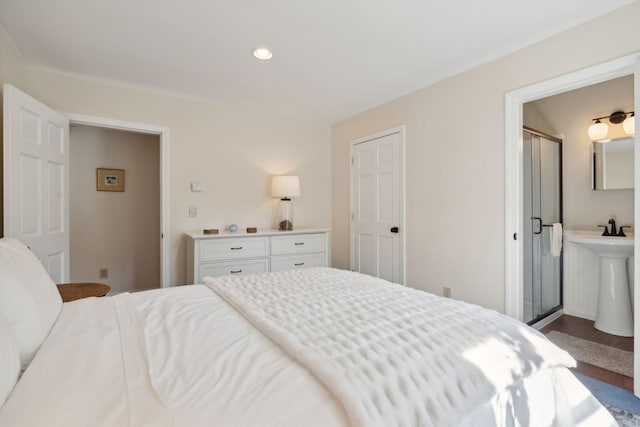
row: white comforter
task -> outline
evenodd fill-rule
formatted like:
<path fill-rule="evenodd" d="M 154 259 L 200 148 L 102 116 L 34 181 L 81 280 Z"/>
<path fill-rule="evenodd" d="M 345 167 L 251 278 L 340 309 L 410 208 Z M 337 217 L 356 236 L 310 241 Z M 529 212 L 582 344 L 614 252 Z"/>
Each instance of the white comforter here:
<path fill-rule="evenodd" d="M 260 332 L 246 319 L 208 288 L 196 285 L 106 298 L 92 298 L 64 304 L 62 313 L 50 334 L 0 413 L 0 426 L 281 426 L 349 426 L 350 422 L 340 401 L 306 369 Z M 574 425 L 615 426 L 608 414 L 563 366 L 536 371 L 512 387 L 499 390 L 487 401 L 477 406 L 472 417 L 463 421 L 467 426 L 518 425 L 548 425 L 547 420 L 576 420 Z"/>

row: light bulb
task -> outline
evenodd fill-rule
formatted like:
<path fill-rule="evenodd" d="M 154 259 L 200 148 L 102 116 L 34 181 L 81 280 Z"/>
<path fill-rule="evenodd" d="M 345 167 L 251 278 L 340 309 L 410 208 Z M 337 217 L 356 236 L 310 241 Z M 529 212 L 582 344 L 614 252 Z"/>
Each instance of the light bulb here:
<path fill-rule="evenodd" d="M 607 136 L 608 130 L 608 126 L 604 123 L 600 122 L 600 120 L 596 120 L 596 122 L 590 126 L 589 125 L 588 132 L 589 136 L 593 141 L 603 139 Z"/>
<path fill-rule="evenodd" d="M 272 53 L 269 49 L 263 48 L 258 48 L 253 51 L 253 56 L 258 59 L 263 60 L 267 60 L 272 58 Z"/>
<path fill-rule="evenodd" d="M 625 134 L 630 135 L 631 135 L 635 134 L 635 120 L 634 113 L 630 113 L 632 114 L 626 118 L 623 123 L 623 127 Z"/>

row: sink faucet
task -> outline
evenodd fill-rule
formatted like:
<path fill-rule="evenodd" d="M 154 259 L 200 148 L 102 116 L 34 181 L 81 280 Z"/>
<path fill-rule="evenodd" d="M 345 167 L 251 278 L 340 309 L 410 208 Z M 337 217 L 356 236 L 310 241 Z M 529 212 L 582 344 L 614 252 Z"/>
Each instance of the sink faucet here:
<path fill-rule="evenodd" d="M 604 229 L 602 236 L 611 236 L 626 237 L 625 233 L 624 232 L 624 228 L 630 228 L 630 226 L 620 226 L 618 231 L 615 220 L 611 217 L 608 221 L 608 223 L 611 227 L 609 231 L 609 225 L 598 225 L 598 227 L 603 227 Z"/>

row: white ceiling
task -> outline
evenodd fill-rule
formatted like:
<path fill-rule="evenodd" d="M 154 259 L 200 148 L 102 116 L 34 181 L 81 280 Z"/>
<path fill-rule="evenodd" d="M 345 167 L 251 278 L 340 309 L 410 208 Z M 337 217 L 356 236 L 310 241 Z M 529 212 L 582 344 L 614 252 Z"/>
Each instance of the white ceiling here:
<path fill-rule="evenodd" d="M 277 105 L 311 113 L 332 122 L 413 91 L 443 78 L 492 60 L 629 3 L 634 0 L 453 0 L 436 2 L 432 0 L 228 0 L 0 0 L 0 22 L 12 36 L 29 64 L 63 71 L 199 97 L 223 103 L 251 103 L 262 106 Z M 254 59 L 250 53 L 257 46 L 268 46 L 273 52 L 273 59 L 264 63 Z"/>

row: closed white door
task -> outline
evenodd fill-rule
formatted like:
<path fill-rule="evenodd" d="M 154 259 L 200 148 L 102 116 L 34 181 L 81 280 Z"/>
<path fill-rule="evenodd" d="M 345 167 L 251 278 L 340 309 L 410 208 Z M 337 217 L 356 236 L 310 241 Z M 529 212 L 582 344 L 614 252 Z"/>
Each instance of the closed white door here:
<path fill-rule="evenodd" d="M 402 138 L 401 129 L 352 143 L 351 190 L 352 222 L 352 255 L 351 266 L 352 270 L 378 277 L 398 283 L 404 283 L 404 237 L 405 233 L 403 223 L 403 183 Z"/>
<path fill-rule="evenodd" d="M 4 126 L 3 171 L 4 187 L 3 230 L 4 236 L 17 238 L 30 247 L 43 264 L 54 281 L 59 284 L 69 280 L 69 238 L 68 227 L 69 191 L 68 169 L 69 161 L 69 123 L 67 118 L 12 86 L 4 83 L 3 90 L 4 114 Z"/>

